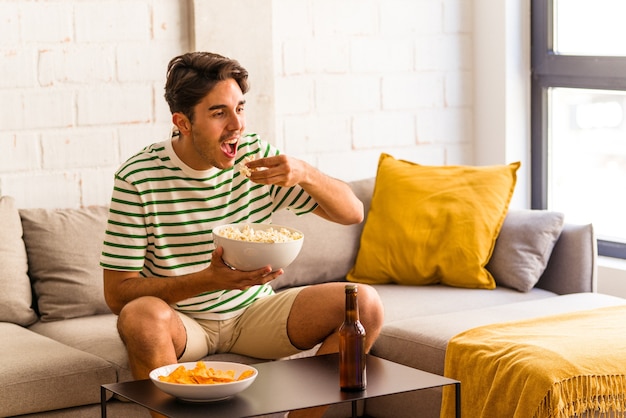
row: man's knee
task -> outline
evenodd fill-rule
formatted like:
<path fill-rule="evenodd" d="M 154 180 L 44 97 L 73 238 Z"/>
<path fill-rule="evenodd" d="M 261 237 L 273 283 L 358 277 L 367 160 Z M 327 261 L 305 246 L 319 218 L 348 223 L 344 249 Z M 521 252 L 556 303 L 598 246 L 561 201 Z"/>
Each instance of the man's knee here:
<path fill-rule="evenodd" d="M 368 323 L 370 327 L 381 328 L 384 318 L 384 310 L 382 302 L 376 289 L 369 285 L 361 284 L 358 291 L 360 318 L 363 322 Z"/>
<path fill-rule="evenodd" d="M 153 297 L 140 297 L 130 302 L 124 306 L 120 312 L 118 319 L 118 329 L 121 335 L 133 333 L 135 334 L 147 331 L 161 329 L 160 325 L 167 326 L 174 311 L 163 300 Z"/>

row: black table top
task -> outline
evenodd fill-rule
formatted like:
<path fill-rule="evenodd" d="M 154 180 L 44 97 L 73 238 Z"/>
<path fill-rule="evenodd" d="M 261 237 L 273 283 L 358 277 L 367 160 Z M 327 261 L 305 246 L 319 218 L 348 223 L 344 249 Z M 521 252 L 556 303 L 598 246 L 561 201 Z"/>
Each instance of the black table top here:
<path fill-rule="evenodd" d="M 191 418 L 200 417 L 228 418 L 257 416 L 317 406 L 334 404 L 411 391 L 454 384 L 458 381 L 422 371 L 369 355 L 367 359 L 367 390 L 356 392 L 344 392 L 339 389 L 339 362 L 337 353 L 291 360 L 266 362 L 252 365 L 260 372 L 252 385 L 232 398 L 217 402 L 197 403 L 181 401 L 161 391 L 149 380 L 143 380 L 102 385 L 105 389 L 138 404 L 167 416 Z"/>

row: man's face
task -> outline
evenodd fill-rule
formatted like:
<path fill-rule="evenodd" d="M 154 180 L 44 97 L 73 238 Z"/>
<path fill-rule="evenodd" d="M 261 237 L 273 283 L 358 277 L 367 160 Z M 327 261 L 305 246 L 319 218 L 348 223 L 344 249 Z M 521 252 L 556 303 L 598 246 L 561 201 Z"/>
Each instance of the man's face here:
<path fill-rule="evenodd" d="M 244 106 L 245 102 L 242 91 L 234 79 L 228 79 L 217 83 L 213 89 L 194 108 L 194 119 L 188 137 L 183 137 L 183 154 L 179 157 L 194 169 L 203 170 L 213 167 L 223 169 L 233 166 L 238 143 L 245 128 Z"/>

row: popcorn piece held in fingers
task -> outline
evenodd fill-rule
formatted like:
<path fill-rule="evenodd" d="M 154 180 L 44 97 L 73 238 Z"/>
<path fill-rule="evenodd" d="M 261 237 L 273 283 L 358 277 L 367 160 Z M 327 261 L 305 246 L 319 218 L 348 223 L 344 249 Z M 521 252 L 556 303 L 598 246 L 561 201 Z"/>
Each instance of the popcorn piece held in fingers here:
<path fill-rule="evenodd" d="M 246 164 L 251 161 L 255 160 L 255 156 L 246 156 L 241 162 L 239 165 L 239 173 L 247 177 L 250 177 L 252 173 L 255 169 L 250 169 Z"/>

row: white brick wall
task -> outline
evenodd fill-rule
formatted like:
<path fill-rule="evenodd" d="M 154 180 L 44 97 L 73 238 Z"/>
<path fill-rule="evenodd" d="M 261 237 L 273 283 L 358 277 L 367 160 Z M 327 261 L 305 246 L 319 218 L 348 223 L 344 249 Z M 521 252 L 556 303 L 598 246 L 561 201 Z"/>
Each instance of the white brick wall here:
<path fill-rule="evenodd" d="M 163 97 L 166 66 L 170 58 L 190 49 L 188 29 L 189 11 L 186 1 L 172 0 L 72 0 L 38 1 L 4 0 L 0 4 L 0 174 L 0 193 L 14 196 L 19 207 L 75 207 L 97 204 L 107 204 L 110 197 L 113 174 L 122 161 L 143 146 L 166 137 L 170 127 L 170 115 Z"/>
<path fill-rule="evenodd" d="M 223 3 L 188 0 L 71 0 L 40 1 L 1 0 L 0 8 L 0 194 L 12 194 L 20 207 L 71 207 L 108 203 L 114 171 L 125 158 L 150 143 L 167 137 L 171 119 L 162 94 L 166 65 L 171 57 L 194 47 L 232 55 L 251 70 L 250 117 L 249 130 L 258 132 L 289 153 L 306 160 L 335 177 L 351 180 L 374 175 L 379 155 L 384 152 L 425 164 L 450 164 L 473 163 L 473 0 L 232 0 L 227 8 Z M 236 30 L 242 22 L 256 30 Z M 187 33 L 195 25 L 195 33 Z"/>
<path fill-rule="evenodd" d="M 306 158 L 336 177 L 349 180 L 375 175 L 378 158 L 381 152 L 428 164 L 472 164 L 473 123 L 472 0 L 274 0 L 274 53 L 280 57 L 276 61 L 276 142 L 289 152 Z"/>

